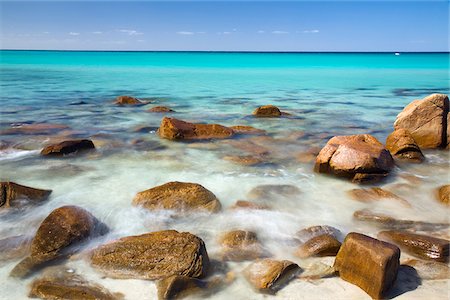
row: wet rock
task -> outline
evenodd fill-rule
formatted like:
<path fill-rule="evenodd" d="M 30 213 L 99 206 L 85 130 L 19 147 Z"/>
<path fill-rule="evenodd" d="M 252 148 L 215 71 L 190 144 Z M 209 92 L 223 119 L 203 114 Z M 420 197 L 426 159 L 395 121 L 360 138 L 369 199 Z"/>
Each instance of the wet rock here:
<path fill-rule="evenodd" d="M 450 205 L 450 185 L 442 185 L 438 190 L 438 200 L 442 203 L 446 205 Z"/>
<path fill-rule="evenodd" d="M 69 105 L 74 106 L 80 105 L 84 105 L 89 104 L 89 103 L 82 100 L 78 101 L 76 101 L 69 103 Z"/>
<path fill-rule="evenodd" d="M 318 237 L 324 235 L 328 235 L 335 238 L 336 240 L 341 234 L 341 232 L 337 229 L 331 226 L 325 225 L 316 225 L 318 226 L 313 226 L 305 228 L 301 230 L 296 233 L 296 238 L 300 240 L 300 242 L 304 243 L 316 237 Z"/>
<path fill-rule="evenodd" d="M 0 210 L 7 208 L 19 208 L 29 204 L 39 204 L 48 199 L 49 195 L 51 194 L 52 190 L 38 189 L 26 186 L 20 185 L 16 183 L 12 182 L 0 182 Z"/>
<path fill-rule="evenodd" d="M 241 134 L 265 134 L 266 132 L 265 130 L 259 129 L 251 126 L 241 125 L 235 125 L 237 126 L 233 126 L 229 127 L 236 133 Z"/>
<path fill-rule="evenodd" d="M 296 264 L 290 261 L 286 260 L 260 259 L 253 263 L 244 270 L 244 275 L 248 282 L 258 291 L 262 293 L 274 294 L 286 285 L 301 272 L 301 268 Z"/>
<path fill-rule="evenodd" d="M 130 96 L 122 95 L 124 96 L 118 96 L 115 101 L 114 104 L 119 105 L 135 105 L 146 104 L 144 103 L 138 99 Z"/>
<path fill-rule="evenodd" d="M 307 280 L 317 280 L 322 278 L 326 278 L 335 276 L 336 272 L 333 266 L 330 266 L 321 262 L 317 262 L 319 263 L 314 263 L 305 268 L 298 278 L 300 279 Z"/>
<path fill-rule="evenodd" d="M 251 155 L 240 156 L 230 155 L 226 155 L 228 156 L 224 156 L 223 159 L 229 161 L 234 162 L 234 163 L 246 166 L 254 166 L 260 164 L 264 162 L 262 159 Z"/>
<path fill-rule="evenodd" d="M 46 135 L 53 134 L 56 132 L 71 128 L 66 125 L 61 124 L 41 123 L 35 123 L 33 124 L 23 124 L 9 128 L 1 132 L 2 135 L 12 135 L 16 134 L 25 135 Z"/>
<path fill-rule="evenodd" d="M 239 200 L 230 208 L 233 209 L 245 209 L 264 210 L 269 209 L 271 208 L 267 205 L 255 203 L 250 201 L 243 200 Z"/>
<path fill-rule="evenodd" d="M 32 236 L 19 235 L 21 236 L 14 236 L 6 238 L 0 240 L 0 261 L 5 261 L 7 260 L 21 258 L 25 256 L 29 253 L 32 239 Z"/>
<path fill-rule="evenodd" d="M 447 138 L 448 134 L 447 129 L 447 121 L 449 109 L 449 100 L 447 95 L 441 94 L 432 94 L 420 100 L 415 100 L 406 106 L 401 113 L 399 113 L 394 124 L 395 130 L 402 128 L 408 130 L 420 148 L 424 149 L 445 148 L 448 143 Z"/>
<path fill-rule="evenodd" d="M 55 144 L 47 146 L 41 151 L 41 155 L 46 156 L 62 156 L 70 154 L 80 154 L 87 151 L 95 149 L 94 143 L 90 140 L 84 139 L 79 140 L 70 140 Z"/>
<path fill-rule="evenodd" d="M 373 182 L 381 179 L 388 175 L 393 166 L 393 160 L 390 154 L 376 138 L 367 134 L 362 135 L 342 136 L 336 136 L 329 140 L 324 148 L 320 152 L 316 159 L 314 170 L 320 173 L 325 173 L 332 174 L 339 177 L 350 178 L 353 182 L 360 183 Z"/>
<path fill-rule="evenodd" d="M 214 194 L 199 184 L 194 183 L 176 182 L 171 182 L 143 191 L 138 193 L 133 200 L 133 205 L 138 205 L 150 210 L 157 210 L 161 209 L 174 210 L 180 212 L 200 211 L 217 212 L 221 209 L 221 204 Z"/>
<path fill-rule="evenodd" d="M 432 280 L 437 280 L 450 279 L 450 268 L 447 264 L 433 261 L 426 261 L 414 259 L 410 259 L 402 263 L 406 265 L 413 267 L 417 272 L 421 279 Z"/>
<path fill-rule="evenodd" d="M 386 149 L 390 151 L 391 155 L 395 158 L 401 160 L 406 160 L 412 162 L 421 162 L 425 159 L 419 147 L 415 141 L 413 137 L 407 129 L 399 128 L 393 132 L 387 137 L 386 142 Z"/>
<path fill-rule="evenodd" d="M 186 232 L 182 233 L 172 230 L 166 230 L 164 231 L 154 232 L 136 236 L 128 236 L 101 246 L 94 250 L 91 257 L 91 262 L 92 266 L 103 272 L 106 276 L 114 278 L 125 278 L 148 279 L 152 280 L 159 279 L 174 275 L 180 275 L 197 278 L 205 275 L 209 265 L 209 258 L 203 241 L 195 235 Z"/>
<path fill-rule="evenodd" d="M 253 155 L 263 157 L 269 154 L 272 151 L 266 146 L 262 145 L 258 143 L 253 140 L 247 139 L 241 139 L 239 140 L 235 140 L 229 141 L 229 144 L 234 147 L 238 149 Z"/>
<path fill-rule="evenodd" d="M 254 116 L 259 117 L 281 117 L 282 113 L 279 108 L 273 105 L 266 105 L 264 106 L 258 107 L 253 113 Z"/>
<path fill-rule="evenodd" d="M 393 284 L 397 276 L 399 265 L 400 250 L 394 245 L 357 233 L 349 233 L 346 237 L 336 257 L 334 267 L 342 279 L 358 286 L 374 299 L 378 299 L 382 298 Z"/>
<path fill-rule="evenodd" d="M 238 230 L 234 230 L 226 233 L 221 237 L 219 242 L 222 248 L 221 256 L 223 260 L 233 261 L 237 261 L 254 260 L 260 258 L 266 257 L 267 255 L 264 250 L 257 237 L 256 233 L 249 231 Z"/>
<path fill-rule="evenodd" d="M 298 196 L 301 192 L 299 188 L 295 186 L 291 185 L 282 185 L 269 184 L 265 185 L 261 185 L 257 186 L 251 190 L 247 195 L 248 199 L 253 200 L 275 200 L 281 197 L 293 197 Z"/>
<path fill-rule="evenodd" d="M 159 113 L 176 112 L 175 111 L 168 107 L 164 106 L 156 106 L 152 108 L 146 111 L 150 112 Z"/>
<path fill-rule="evenodd" d="M 305 258 L 315 256 L 334 256 L 338 253 L 340 246 L 341 248 L 341 243 L 337 239 L 331 235 L 327 234 L 323 234 L 312 238 L 301 245 L 297 250 L 295 254 L 301 258 Z"/>
<path fill-rule="evenodd" d="M 173 140 L 191 140 L 214 139 L 222 139 L 229 138 L 233 136 L 234 132 L 231 128 L 227 127 L 217 124 L 196 124 L 187 122 L 173 118 L 164 117 L 161 122 L 158 132 L 159 136 L 166 139 Z"/>
<path fill-rule="evenodd" d="M 23 277 L 28 275 L 36 269 L 42 267 L 45 263 L 66 257 L 78 251 L 81 243 L 92 237 L 104 234 L 108 230 L 104 224 L 99 221 L 90 213 L 81 207 L 73 206 L 63 206 L 52 211 L 44 220 L 40 225 L 32 241 L 30 255 L 19 263 L 11 272 L 11 276 L 18 277 Z"/>
<path fill-rule="evenodd" d="M 425 235 L 412 233 L 407 231 L 393 230 L 389 231 L 383 231 L 378 234 L 379 238 L 393 243 L 399 246 L 405 252 L 421 258 L 441 262 L 448 262 L 449 258 L 449 251 L 450 241 Z"/>
<path fill-rule="evenodd" d="M 348 195 L 355 200 L 362 202 L 368 202 L 379 201 L 385 199 L 390 199 L 398 202 L 407 207 L 411 207 L 408 201 L 398 196 L 391 192 L 377 187 L 366 189 L 353 189 L 348 191 Z"/>

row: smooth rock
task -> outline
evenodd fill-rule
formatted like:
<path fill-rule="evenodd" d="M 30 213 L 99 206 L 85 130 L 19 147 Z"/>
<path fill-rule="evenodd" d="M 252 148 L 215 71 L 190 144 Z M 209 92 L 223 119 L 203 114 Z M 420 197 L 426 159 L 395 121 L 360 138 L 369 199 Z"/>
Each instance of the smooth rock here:
<path fill-rule="evenodd" d="M 166 139 L 173 140 L 191 140 L 214 139 L 223 139 L 232 137 L 234 133 L 233 129 L 217 124 L 196 124 L 183 121 L 178 119 L 172 118 L 164 117 L 161 122 L 158 132 L 159 136 Z"/>
<path fill-rule="evenodd" d="M 336 257 L 334 267 L 342 279 L 358 286 L 366 292 L 371 297 L 375 299 L 381 299 L 392 286 L 397 276 L 399 265 L 400 250 L 397 246 L 357 233 L 349 233 L 346 237 Z"/>
<path fill-rule="evenodd" d="M 199 184 L 194 183 L 176 182 L 171 182 L 164 184 L 138 193 L 133 200 L 132 204 L 136 206 L 141 206 L 150 210 L 158 210 L 163 209 L 170 210 L 174 210 L 178 212 L 205 211 L 214 213 L 220 211 L 221 207 L 220 202 L 213 193 Z"/>
<path fill-rule="evenodd" d="M 259 129 L 251 126 L 241 125 L 237 125 L 235 126 L 230 126 L 230 127 L 235 133 L 242 134 L 265 134 L 266 132 L 265 130 Z"/>
<path fill-rule="evenodd" d="M 64 141 L 60 143 L 54 144 L 47 146 L 41 151 L 41 155 L 46 156 L 62 156 L 70 154 L 80 154 L 87 151 L 96 149 L 95 148 L 94 144 L 91 140 L 84 139 L 80 140 L 72 140 Z"/>
<path fill-rule="evenodd" d="M 298 196 L 301 192 L 299 188 L 293 185 L 286 185 L 268 184 L 263 185 L 259 185 L 250 190 L 247 195 L 248 199 L 253 200 L 275 200 L 281 198 L 293 197 Z"/>
<path fill-rule="evenodd" d="M 305 258 L 315 256 L 335 256 L 338 252 L 341 246 L 341 244 L 336 238 L 331 235 L 327 234 L 323 234 L 312 238 L 301 245 L 297 250 L 295 254 L 301 258 Z"/>
<path fill-rule="evenodd" d="M 115 101 L 114 104 L 119 105 L 137 105 L 144 104 L 143 102 L 138 99 L 134 97 L 124 95 L 122 96 L 118 96 Z"/>
<path fill-rule="evenodd" d="M 38 189 L 26 186 L 21 185 L 14 182 L 0 182 L 0 210 L 13 207 L 14 208 L 21 207 L 30 204 L 39 204 L 48 199 L 49 195 L 51 194 L 52 190 Z"/>
<path fill-rule="evenodd" d="M 258 107 L 253 113 L 254 116 L 259 117 L 281 117 L 282 113 L 279 108 L 273 105 L 266 105 L 264 106 Z"/>
<path fill-rule="evenodd" d="M 447 264 L 433 261 L 426 261 L 414 259 L 409 259 L 402 264 L 413 267 L 417 272 L 422 279 L 431 280 L 441 280 L 450 279 L 450 268 Z"/>
<path fill-rule="evenodd" d="M 335 276 L 336 272 L 333 266 L 330 266 L 321 262 L 317 262 L 319 263 L 315 263 L 311 264 L 304 269 L 304 273 L 303 271 L 298 278 L 300 279 L 307 280 L 317 280 L 322 278 L 326 278 Z"/>
<path fill-rule="evenodd" d="M 234 230 L 226 233 L 220 237 L 219 244 L 222 246 L 221 257 L 223 260 L 232 261 L 237 261 L 254 260 L 260 258 L 266 257 L 267 255 L 264 250 L 257 237 L 256 233 L 249 231 L 238 230 Z"/>
<path fill-rule="evenodd" d="M 163 278 L 174 275 L 180 275 L 197 278 L 205 276 L 209 266 L 209 258 L 203 241 L 198 237 L 192 234 L 186 232 L 180 233 L 174 230 L 167 230 L 163 231 L 155 232 L 134 236 L 129 236 L 103 245 L 94 250 L 91 257 L 91 265 L 109 277 L 114 278 L 123 278 L 146 279 L 154 280 Z"/>
<path fill-rule="evenodd" d="M 168 107 L 164 106 L 156 106 L 152 108 L 146 111 L 150 112 L 159 113 L 176 112 L 175 111 Z"/>
<path fill-rule="evenodd" d="M 362 202 L 370 202 L 383 200 L 390 199 L 398 202 L 403 205 L 407 207 L 411 207 L 408 201 L 398 196 L 391 192 L 378 187 L 374 187 L 367 189 L 353 189 L 348 191 L 348 193 L 352 199 Z"/>
<path fill-rule="evenodd" d="M 326 225 L 315 225 L 317 226 L 313 226 L 305 228 L 301 230 L 296 233 L 296 238 L 298 238 L 302 244 L 316 237 L 318 237 L 324 235 L 328 235 L 335 238 L 336 239 L 338 239 L 341 234 L 339 230 L 334 227 Z"/>
<path fill-rule="evenodd" d="M 231 205 L 231 209 L 245 209 L 262 210 L 266 210 L 271 208 L 267 205 L 244 200 L 238 200 L 232 207 Z"/>
<path fill-rule="evenodd" d="M 228 156 L 224 156 L 223 159 L 238 164 L 246 166 L 254 166 L 260 164 L 264 162 L 261 158 L 255 156 L 249 155 L 242 156 L 232 155 L 226 155 Z"/>
<path fill-rule="evenodd" d="M 400 160 L 414 162 L 421 162 L 425 159 L 423 154 L 413 137 L 408 130 L 403 128 L 399 128 L 393 132 L 387 137 L 386 142 L 386 149 L 390 151 L 391 155 L 395 158 Z"/>
<path fill-rule="evenodd" d="M 441 203 L 446 205 L 449 206 L 450 204 L 450 183 L 449 185 L 445 185 L 441 186 L 438 190 L 438 199 Z"/>

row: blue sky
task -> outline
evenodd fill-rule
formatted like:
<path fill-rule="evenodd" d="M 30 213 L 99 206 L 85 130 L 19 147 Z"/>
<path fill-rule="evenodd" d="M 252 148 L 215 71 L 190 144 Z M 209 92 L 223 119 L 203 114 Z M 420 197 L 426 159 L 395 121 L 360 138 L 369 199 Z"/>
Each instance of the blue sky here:
<path fill-rule="evenodd" d="M 229 2 L 209 1 L 168 1 L 164 2 L 148 1 L 123 2 L 119 1 L 57 1 L 45 2 L 1 1 L 1 48 L 5 49 L 144 50 L 271 51 L 448 51 L 449 4 L 448 0 L 410 1 L 292 1 L 288 2 L 270 1 L 233 1 Z"/>

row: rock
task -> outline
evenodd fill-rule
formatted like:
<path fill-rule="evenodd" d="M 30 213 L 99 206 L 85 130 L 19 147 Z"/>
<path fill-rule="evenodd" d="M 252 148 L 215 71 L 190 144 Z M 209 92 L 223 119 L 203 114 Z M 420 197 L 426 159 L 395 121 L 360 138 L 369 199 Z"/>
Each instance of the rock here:
<path fill-rule="evenodd" d="M 387 137 L 386 142 L 386 149 L 389 150 L 392 156 L 400 160 L 406 160 L 412 162 L 421 162 L 425 159 L 419 147 L 415 141 L 413 137 L 407 129 L 399 128 L 393 132 Z"/>
<path fill-rule="evenodd" d="M 257 186 L 250 191 L 247 195 L 248 199 L 253 200 L 275 200 L 281 197 L 293 197 L 298 196 L 301 192 L 299 188 L 293 185 L 284 185 L 268 184 L 266 185 L 261 185 Z"/>
<path fill-rule="evenodd" d="M 223 159 L 229 161 L 234 162 L 234 163 L 246 166 L 254 166 L 263 163 L 263 160 L 257 157 L 250 155 L 240 156 L 226 155 L 228 156 L 224 156 Z"/>
<path fill-rule="evenodd" d="M 346 237 L 336 257 L 334 267 L 342 279 L 358 286 L 366 292 L 371 298 L 378 299 L 382 298 L 393 284 L 397 276 L 399 265 L 400 250 L 396 246 L 370 237 L 359 233 L 349 233 Z"/>
<path fill-rule="evenodd" d="M 147 279 L 154 280 L 163 278 L 174 275 L 180 275 L 197 278 L 205 275 L 209 267 L 209 258 L 203 241 L 195 235 L 186 232 L 182 233 L 172 230 L 161 231 L 149 233 L 136 236 L 128 236 L 101 246 L 94 250 L 91 259 L 92 266 L 98 269 L 107 276 L 113 278 L 124 278 Z"/>
<path fill-rule="evenodd" d="M 25 256 L 29 253 L 31 244 L 32 238 L 31 236 L 20 235 L 18 236 L 14 236 L 6 238 L 0 240 L 0 261 L 5 261 L 7 260 L 21 258 Z"/>
<path fill-rule="evenodd" d="M 271 208 L 267 205 L 255 203 L 250 201 L 243 200 L 239 200 L 230 208 L 233 209 L 247 209 L 262 210 L 266 210 Z"/>
<path fill-rule="evenodd" d="M 450 279 L 450 268 L 447 264 L 433 261 L 426 261 L 414 259 L 409 259 L 402 264 L 407 265 L 413 267 L 417 272 L 421 279 L 432 280 L 441 280 Z"/>
<path fill-rule="evenodd" d="M 323 278 L 331 277 L 335 276 L 336 272 L 334 268 L 334 267 L 328 265 L 321 262 L 317 262 L 319 263 L 314 263 L 305 268 L 298 278 L 300 279 L 307 280 L 317 280 Z"/>
<path fill-rule="evenodd" d="M 46 277 L 35 280 L 32 283 L 29 297 L 52 300 L 60 299 L 71 300 L 118 300 L 124 298 L 122 294 L 113 294 L 100 285 L 90 283 L 81 277 L 76 275 L 65 274 L 67 275 L 54 277 Z"/>
<path fill-rule="evenodd" d="M 213 193 L 199 184 L 194 183 L 176 182 L 171 182 L 143 191 L 138 193 L 133 200 L 133 205 L 138 205 L 150 210 L 157 210 L 161 209 L 174 210 L 180 212 L 186 212 L 202 210 L 214 213 L 220 211 L 221 205 L 219 201 Z"/>
<path fill-rule="evenodd" d="M 91 140 L 83 139 L 81 140 L 71 140 L 65 141 L 60 143 L 47 146 L 41 151 L 41 155 L 46 156 L 62 156 L 70 154 L 80 154 L 86 151 L 95 149 L 94 143 Z"/>
<path fill-rule="evenodd" d="M 447 95 L 441 94 L 432 94 L 420 100 L 415 100 L 406 106 L 401 113 L 399 113 L 394 124 L 395 130 L 402 128 L 408 130 L 420 148 L 425 149 L 445 148 L 448 143 L 447 138 L 448 134 L 447 129 L 447 121 L 449 109 L 449 100 Z"/>
<path fill-rule="evenodd" d="M 341 243 L 337 239 L 331 235 L 327 234 L 323 234 L 312 238 L 306 242 L 301 245 L 297 250 L 295 254 L 301 258 L 305 258 L 315 256 L 334 256 L 338 253 L 340 246 L 341 248 Z"/>
<path fill-rule="evenodd" d="M 383 178 L 388 175 L 393 166 L 393 160 L 390 154 L 376 138 L 367 134 L 362 135 L 342 136 L 336 136 L 329 140 L 324 148 L 320 152 L 316 159 L 314 170 L 320 173 L 327 173 L 342 177 L 351 179 L 353 182 L 360 183 L 372 182 Z"/>
<path fill-rule="evenodd" d="M 274 294 L 282 288 L 293 279 L 301 272 L 301 268 L 296 264 L 290 261 L 286 260 L 260 259 L 253 263 L 244 270 L 244 275 L 248 282 L 258 291 L 262 293 Z"/>
<path fill-rule="evenodd" d="M 20 185 L 16 183 L 12 182 L 0 182 L 0 210 L 12 207 L 19 208 L 28 204 L 39 204 L 48 199 L 49 195 L 51 194 L 52 190 L 38 189 L 26 186 Z"/>
<path fill-rule="evenodd" d="M 25 135 L 47 135 L 52 134 L 59 131 L 69 129 L 67 125 L 60 124 L 42 123 L 35 123 L 33 124 L 23 124 L 9 128 L 1 132 L 2 135 L 12 135 L 16 134 Z"/>
<path fill-rule="evenodd" d="M 362 202 L 370 202 L 383 200 L 388 199 L 394 200 L 398 202 L 407 207 L 411 207 L 408 201 L 400 197 L 389 191 L 376 187 L 366 189 L 353 189 L 348 191 L 348 195 L 355 200 Z"/>
<path fill-rule="evenodd" d="M 191 140 L 214 139 L 222 139 L 229 138 L 233 136 L 234 132 L 231 128 L 227 127 L 217 124 L 196 124 L 187 122 L 173 118 L 164 117 L 161 122 L 158 132 L 159 136 L 171 140 Z"/>
<path fill-rule="evenodd" d="M 264 106 L 258 107 L 253 113 L 254 116 L 259 117 L 281 117 L 282 113 L 279 108 L 273 105 L 266 105 Z"/>
<path fill-rule="evenodd" d="M 225 233 L 221 238 L 219 242 L 222 247 L 222 251 L 221 256 L 223 260 L 233 261 L 237 261 L 254 260 L 260 258 L 266 257 L 267 255 L 264 250 L 257 237 L 256 233 L 250 231 L 236 230 Z"/>
<path fill-rule="evenodd" d="M 150 112 L 161 113 L 171 112 L 175 112 L 175 111 L 168 107 L 164 106 L 156 106 L 146 111 Z"/>
<path fill-rule="evenodd" d="M 144 104 L 144 103 L 136 98 L 129 96 L 123 95 L 125 96 L 118 96 L 115 101 L 114 104 L 119 105 L 137 105 Z"/>
<path fill-rule="evenodd" d="M 301 230 L 296 233 L 296 238 L 298 238 L 302 244 L 316 237 L 318 237 L 324 235 L 328 235 L 335 238 L 336 240 L 341 234 L 341 232 L 337 229 L 331 226 L 325 225 L 319 225 L 315 226 L 312 226 Z"/>
<path fill-rule="evenodd" d="M 393 243 L 399 246 L 405 252 L 421 258 L 441 262 L 448 262 L 449 258 L 449 251 L 450 241 L 425 235 L 412 233 L 407 231 L 393 230 L 389 231 L 383 231 L 378 234 L 379 238 Z"/>
<path fill-rule="evenodd" d="M 449 185 L 445 185 L 441 186 L 438 190 L 438 200 L 442 203 L 448 206 L 450 205 L 450 183 Z"/>
<path fill-rule="evenodd" d="M 228 142 L 231 146 L 248 153 L 259 157 L 263 157 L 269 154 L 271 150 L 267 147 L 263 145 L 261 145 L 257 143 L 253 140 L 247 139 L 240 139 L 238 140 L 233 140 Z"/>
<path fill-rule="evenodd" d="M 229 127 L 236 133 L 241 134 L 265 134 L 266 132 L 267 131 L 263 130 L 250 126 L 242 125 L 235 125 L 237 126 L 233 126 Z"/>
<path fill-rule="evenodd" d="M 40 225 L 32 241 L 30 255 L 19 263 L 11 272 L 11 276 L 18 277 L 23 277 L 28 275 L 35 269 L 42 267 L 46 263 L 58 259 L 65 258 L 78 250 L 81 243 L 85 241 L 90 237 L 101 235 L 107 232 L 106 226 L 95 218 L 91 213 L 80 207 L 74 206 L 63 206 L 52 211 L 44 220 Z"/>

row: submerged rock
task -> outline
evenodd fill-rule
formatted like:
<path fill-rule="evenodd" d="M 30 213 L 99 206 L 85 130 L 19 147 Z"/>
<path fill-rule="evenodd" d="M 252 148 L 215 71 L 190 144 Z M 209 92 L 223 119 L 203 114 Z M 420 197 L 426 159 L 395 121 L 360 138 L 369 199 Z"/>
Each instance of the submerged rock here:
<path fill-rule="evenodd" d="M 163 231 L 155 232 L 134 236 L 129 236 L 103 245 L 94 250 L 91 257 L 91 262 L 92 266 L 103 272 L 106 276 L 114 278 L 125 278 L 148 279 L 152 280 L 159 279 L 174 275 L 180 275 L 197 278 L 205 275 L 209 267 L 209 258 L 203 241 L 198 237 L 192 234 L 186 232 L 180 233 L 174 230 L 167 230 Z"/>
<path fill-rule="evenodd" d="M 399 113 L 394 124 L 395 130 L 402 128 L 408 130 L 420 148 L 425 149 L 443 148 L 447 147 L 449 140 L 449 136 L 447 120 L 449 111 L 449 100 L 447 95 L 441 94 L 432 94 L 420 100 L 415 100 L 406 106 L 401 113 Z"/>
<path fill-rule="evenodd" d="M 328 173 L 337 176 L 351 179 L 353 182 L 360 183 L 372 182 L 382 179 L 388 175 L 393 166 L 393 160 L 390 154 L 376 138 L 368 134 L 363 135 L 341 136 L 336 136 L 329 140 L 324 148 L 320 152 L 316 159 L 314 170 L 320 173 Z"/>
<path fill-rule="evenodd" d="M 70 127 L 66 125 L 61 124 L 43 123 L 35 123 L 33 124 L 24 124 L 7 129 L 1 132 L 2 135 L 12 135 L 16 134 L 25 135 L 45 135 L 52 134 L 59 131 L 63 130 L 70 129 Z"/>
<path fill-rule="evenodd" d="M 253 263 L 244 270 L 244 275 L 248 282 L 258 291 L 262 293 L 274 294 L 286 285 L 302 271 L 298 265 L 290 261 L 286 260 L 261 259 Z"/>
<path fill-rule="evenodd" d="M 449 206 L 450 204 L 450 183 L 449 185 L 445 185 L 441 186 L 438 190 L 438 199 L 441 203 L 446 205 Z"/>
<path fill-rule="evenodd" d="M 375 299 L 381 299 L 392 286 L 397 276 L 399 265 L 400 249 L 394 245 L 357 233 L 349 233 L 346 237 L 336 257 L 334 267 L 342 279 L 358 286 L 366 292 L 371 297 Z"/>
<path fill-rule="evenodd" d="M 413 137 L 407 129 L 399 128 L 393 132 L 387 137 L 386 142 L 386 149 L 389 150 L 392 156 L 400 160 L 405 160 L 413 162 L 421 162 L 425 159 L 423 154 L 420 149 Z"/>
<path fill-rule="evenodd" d="M 119 105 L 135 105 L 146 104 L 134 97 L 124 95 L 122 96 L 118 96 L 115 101 L 114 104 Z"/>
<path fill-rule="evenodd" d="M 333 266 L 330 266 L 321 262 L 317 262 L 319 263 L 314 263 L 305 268 L 298 278 L 300 279 L 307 280 L 317 280 L 322 278 L 326 278 L 335 276 L 336 272 Z"/>
<path fill-rule="evenodd" d="M 237 126 L 233 126 L 229 127 L 236 133 L 241 134 L 265 134 L 266 132 L 265 130 L 259 129 L 251 126 L 241 125 L 235 125 Z"/>
<path fill-rule="evenodd" d="M 335 256 L 338 252 L 341 246 L 341 244 L 336 238 L 331 235 L 327 234 L 323 234 L 312 238 L 307 241 L 300 246 L 295 253 L 297 257 L 304 258 L 315 256 Z"/>
<path fill-rule="evenodd" d="M 281 117 L 282 115 L 282 113 L 279 108 L 273 105 L 267 105 L 259 107 L 253 112 L 253 114 L 254 116 L 259 117 Z"/>
<path fill-rule="evenodd" d="M 138 193 L 133 200 L 133 205 L 138 205 L 150 210 L 157 210 L 161 209 L 174 210 L 180 212 L 202 211 L 214 212 L 212 213 L 218 212 L 221 208 L 220 202 L 213 193 L 199 184 L 182 182 L 171 182 L 143 191 Z"/>
<path fill-rule="evenodd" d="M 247 209 L 262 210 L 266 210 L 271 208 L 268 205 L 255 203 L 250 201 L 242 200 L 238 200 L 232 207 L 231 205 L 231 209 Z"/>
<path fill-rule="evenodd" d="M 404 251 L 412 255 L 425 259 L 441 262 L 448 262 L 449 258 L 449 253 L 450 241 L 429 236 L 413 233 L 406 231 L 392 230 L 390 231 L 383 231 L 378 234 L 379 238 L 393 243 L 399 246 Z"/>
<path fill-rule="evenodd" d="M 433 261 L 426 261 L 414 259 L 410 259 L 402 263 L 406 265 L 413 267 L 417 272 L 421 279 L 432 280 L 437 280 L 450 279 L 450 268 L 447 264 Z"/>
<path fill-rule="evenodd" d="M 90 237 L 101 235 L 107 232 L 106 226 L 95 218 L 92 214 L 80 207 L 74 206 L 63 206 L 52 211 L 44 220 L 40 225 L 32 241 L 30 255 L 19 263 L 11 272 L 11 276 L 18 277 L 23 277 L 28 275 L 35 269 L 39 268 L 48 262 L 58 259 L 65 258 L 78 250 L 80 243 L 84 242 Z"/>
<path fill-rule="evenodd" d="M 156 106 L 152 108 L 146 111 L 149 111 L 147 112 L 162 113 L 171 112 L 175 112 L 175 111 L 168 107 L 164 106 Z"/>
<path fill-rule="evenodd" d="M 303 243 L 308 241 L 316 237 L 324 235 L 328 235 L 333 237 L 337 240 L 341 233 L 337 228 L 331 226 L 325 225 L 315 225 L 317 226 L 313 226 L 305 228 L 301 230 L 296 233 L 296 238 L 297 238 Z"/>
<path fill-rule="evenodd" d="M 221 256 L 223 260 L 236 261 L 254 260 L 260 258 L 266 257 L 267 255 L 259 241 L 257 237 L 256 233 L 250 231 L 236 230 L 225 233 L 221 238 L 219 242 L 222 248 Z"/>
<path fill-rule="evenodd" d="M 0 210 L 13 207 L 14 208 L 21 207 L 30 204 L 39 204 L 48 199 L 49 195 L 51 194 L 52 190 L 38 189 L 26 186 L 21 185 L 14 182 L 0 182 Z"/>
<path fill-rule="evenodd" d="M 300 194 L 301 192 L 299 188 L 293 185 L 285 185 L 267 184 L 265 185 L 260 185 L 255 187 L 249 191 L 247 195 L 248 199 L 255 200 L 275 200 L 281 197 L 294 197 Z"/>
<path fill-rule="evenodd" d="M 347 192 L 354 200 L 364 202 L 368 202 L 377 201 L 385 199 L 391 199 L 396 201 L 407 207 L 411 207 L 408 201 L 400 197 L 389 191 L 376 187 L 366 189 L 353 189 Z"/>
<path fill-rule="evenodd" d="M 41 151 L 41 155 L 46 156 L 62 156 L 70 154 L 79 154 L 83 152 L 95 149 L 94 143 L 91 140 L 84 139 L 80 140 L 70 140 L 55 144 L 47 146 Z"/>
<path fill-rule="evenodd" d="M 161 122 L 158 132 L 159 136 L 171 140 L 191 140 L 214 139 L 222 139 L 229 138 L 234 135 L 233 129 L 217 124 L 196 124 L 183 121 L 178 119 L 172 118 L 164 117 Z"/>
<path fill-rule="evenodd" d="M 244 156 L 240 156 L 226 155 L 228 156 L 224 156 L 223 159 L 229 161 L 234 162 L 234 163 L 246 166 L 254 166 L 260 164 L 264 162 L 261 158 L 255 156 L 249 155 Z"/>
<path fill-rule="evenodd" d="M 0 240 L 0 261 L 5 261 L 7 260 L 21 258 L 29 254 L 30 250 L 31 240 L 32 242 L 32 236 L 18 235 L 20 236 L 14 236 L 6 238 Z"/>

